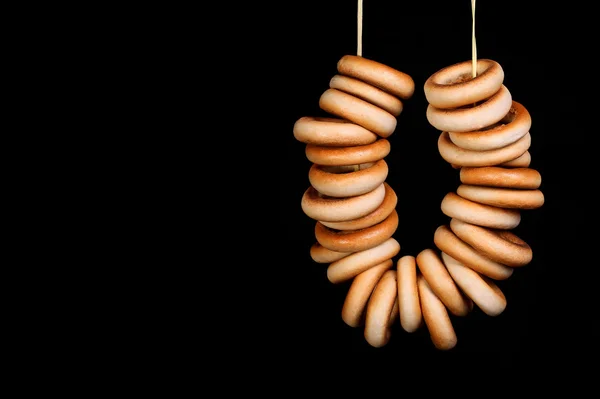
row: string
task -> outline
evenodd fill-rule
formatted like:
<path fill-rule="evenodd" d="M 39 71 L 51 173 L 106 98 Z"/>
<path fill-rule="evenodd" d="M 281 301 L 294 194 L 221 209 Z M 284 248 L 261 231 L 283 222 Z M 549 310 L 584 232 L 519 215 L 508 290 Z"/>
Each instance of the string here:
<path fill-rule="evenodd" d="M 475 4 L 476 0 L 471 0 L 472 16 L 472 76 L 474 79 L 477 75 L 477 50 L 476 46 L 475 27 Z"/>
<path fill-rule="evenodd" d="M 362 56 L 362 36 L 363 4 L 363 0 L 358 0 L 357 17 L 357 56 Z M 353 165 L 354 172 L 360 170 L 360 165 Z"/>
<path fill-rule="evenodd" d="M 362 30 L 363 8 L 363 2 L 362 0 L 358 0 L 357 24 L 357 54 L 358 56 L 362 56 Z"/>

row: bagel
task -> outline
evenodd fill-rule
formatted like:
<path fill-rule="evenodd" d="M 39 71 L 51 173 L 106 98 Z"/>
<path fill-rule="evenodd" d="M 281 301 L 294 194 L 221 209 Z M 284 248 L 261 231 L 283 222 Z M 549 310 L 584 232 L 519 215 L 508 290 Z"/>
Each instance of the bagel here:
<path fill-rule="evenodd" d="M 395 192 L 388 183 L 384 182 L 383 184 L 385 188 L 385 197 L 379 207 L 369 214 L 357 219 L 341 222 L 331 222 L 321 221 L 321 224 L 335 230 L 358 230 L 372 226 L 383 221 L 395 210 L 398 199 Z"/>
<path fill-rule="evenodd" d="M 512 229 L 518 226 L 521 220 L 521 215 L 518 210 L 501 208 L 489 205 L 481 204 L 462 197 L 454 193 L 450 192 L 443 199 L 441 205 L 442 212 L 447 216 L 461 220 L 476 225 L 500 229 Z"/>
<path fill-rule="evenodd" d="M 464 265 L 442 251 L 441 256 L 448 271 L 456 283 L 467 296 L 486 314 L 490 316 L 496 316 L 500 314 L 505 310 L 507 303 L 505 296 L 497 285 L 491 280 Z"/>
<path fill-rule="evenodd" d="M 344 146 L 366 145 L 375 142 L 379 137 L 378 135 L 361 126 L 344 119 L 331 117 L 312 117 L 306 116 L 298 119 L 293 126 L 293 135 L 299 141 L 307 144 L 311 144 L 327 146 Z"/>
<path fill-rule="evenodd" d="M 480 104 L 473 106 L 468 106 L 450 109 L 441 109 L 429 104 L 427 108 L 426 115 L 429 122 L 432 126 L 441 131 L 462 132 L 469 132 L 482 129 L 502 120 L 510 110 L 512 103 L 512 97 L 506 86 L 502 85 L 500 89 L 493 95 Z"/>
<path fill-rule="evenodd" d="M 341 222 L 357 219 L 369 214 L 379 207 L 385 198 L 385 187 L 382 183 L 380 186 L 369 192 L 358 196 L 343 198 L 336 198 L 324 196 L 311 186 L 306 190 L 301 199 L 301 207 L 304 213 L 309 217 L 318 221 Z"/>
<path fill-rule="evenodd" d="M 448 225 L 441 225 L 436 230 L 434 234 L 434 243 L 439 250 L 451 256 L 466 266 L 482 274 L 495 280 L 504 280 L 510 277 L 513 273 L 514 269 L 491 259 L 485 256 L 463 241 L 450 229 Z"/>
<path fill-rule="evenodd" d="M 396 117 L 400 115 L 403 109 L 403 104 L 400 99 L 374 86 L 357 79 L 337 74 L 331 79 L 329 84 L 330 88 L 337 89 L 357 97 L 383 109 Z"/>
<path fill-rule="evenodd" d="M 472 72 L 473 66 L 471 61 L 460 62 L 443 68 L 431 75 L 426 81 L 424 85 L 425 96 L 428 103 L 437 108 L 442 109 L 451 109 L 473 104 L 489 98 L 499 91 L 504 79 L 504 72 L 500 64 L 495 61 L 487 59 L 479 59 L 477 62 L 477 76 L 472 78 Z"/>
<path fill-rule="evenodd" d="M 388 140 L 382 138 L 370 144 L 357 146 L 340 147 L 322 146 L 307 144 L 305 151 L 307 159 L 315 164 L 324 166 L 353 165 L 377 162 L 387 156 L 390 152 L 391 146 Z"/>
<path fill-rule="evenodd" d="M 388 166 L 385 160 L 381 159 L 374 163 L 358 164 L 356 168 L 352 166 L 324 166 L 313 164 L 309 170 L 308 178 L 310 183 L 319 193 L 330 197 L 347 198 L 365 194 L 382 185 L 386 179 L 388 174 Z"/>
<path fill-rule="evenodd" d="M 321 96 L 319 100 L 319 105 L 321 109 L 333 115 L 346 119 L 363 127 L 375 133 L 381 137 L 386 138 L 392 134 L 396 128 L 397 120 L 393 115 L 381 108 L 359 98 L 339 90 L 329 88 Z"/>
<path fill-rule="evenodd" d="M 381 89 L 401 99 L 407 100 L 413 95 L 415 87 L 413 79 L 409 75 L 381 63 L 360 56 L 352 55 L 345 55 L 337 62 L 337 69 L 340 74 L 358 79 Z"/>
<path fill-rule="evenodd" d="M 544 204 L 545 198 L 542 192 L 538 189 L 517 189 L 498 187 L 486 187 L 482 186 L 461 184 L 457 189 L 457 194 L 463 198 L 482 204 L 503 208 L 520 209 L 535 209 L 540 207 Z"/>
<path fill-rule="evenodd" d="M 434 293 L 455 316 L 466 316 L 469 312 L 469 304 L 452 279 L 439 256 L 431 249 L 424 249 L 416 256 L 416 262 L 421 273 Z"/>
<path fill-rule="evenodd" d="M 410 333 L 416 331 L 422 324 L 422 316 L 417 283 L 417 273 L 416 260 L 414 256 L 406 255 L 400 258 L 397 263 L 397 269 L 398 297 L 400 324 L 405 331 Z"/>
<path fill-rule="evenodd" d="M 511 231 L 491 229 L 467 223 L 457 219 L 451 219 L 450 224 L 450 228 L 455 235 L 463 241 L 488 258 L 502 264 L 513 267 L 518 267 L 526 265 L 532 261 L 532 250 L 530 246 Z"/>
<path fill-rule="evenodd" d="M 400 252 L 401 247 L 397 240 L 390 238 L 375 247 L 354 253 L 330 264 L 327 269 L 327 276 L 329 281 L 333 283 L 340 283 L 351 279 L 374 266 L 388 259 L 391 259 Z"/>
<path fill-rule="evenodd" d="M 536 189 L 540 187 L 541 183 L 541 175 L 537 170 L 525 167 L 515 168 L 508 168 L 496 166 L 490 166 L 486 167 L 463 167 L 460 171 L 460 180 L 462 184 L 472 185 L 494 187 L 502 187 L 516 189 Z"/>
<path fill-rule="evenodd" d="M 481 167 L 486 166 L 491 166 L 514 161 L 526 152 L 531 147 L 531 135 L 528 133 L 520 139 L 513 143 L 505 147 L 493 150 L 485 151 L 478 151 L 468 150 L 458 147 L 450 140 L 447 132 L 442 132 L 439 137 L 438 142 L 438 150 L 443 159 L 452 164 L 459 166 Z"/>
<path fill-rule="evenodd" d="M 457 337 L 446 309 L 443 303 L 435 294 L 423 276 L 419 275 L 418 280 L 419 296 L 424 320 L 430 335 L 430 337 L 435 347 L 440 350 L 449 350 L 456 346 L 457 342 Z"/>
<path fill-rule="evenodd" d="M 377 348 L 386 345 L 389 341 L 391 333 L 391 322 L 395 319 L 397 310 L 397 291 L 396 272 L 392 270 L 386 270 L 376 285 L 367 304 L 364 335 L 367 342 L 372 346 Z"/>
<path fill-rule="evenodd" d="M 381 263 L 361 273 L 354 278 L 346 296 L 342 309 L 342 318 L 345 323 L 352 327 L 357 327 L 364 323 L 364 316 L 367 303 L 375 287 L 383 274 L 393 266 L 393 259 L 387 259 Z"/>
<path fill-rule="evenodd" d="M 532 122 L 530 114 L 523 105 L 513 100 L 512 105 L 507 114 L 498 122 L 479 130 L 468 132 L 449 132 L 449 137 L 452 142 L 459 147 L 470 150 L 479 151 L 484 151 L 496 149 L 504 147 L 513 143 L 528 133 Z"/>
<path fill-rule="evenodd" d="M 395 209 L 389 216 L 381 222 L 372 226 L 358 230 L 333 230 L 325 226 L 321 222 L 316 222 L 315 229 L 315 235 L 318 242 L 324 247 L 337 252 L 356 252 L 368 249 L 377 246 L 392 236 L 398 227 L 398 215 Z"/>

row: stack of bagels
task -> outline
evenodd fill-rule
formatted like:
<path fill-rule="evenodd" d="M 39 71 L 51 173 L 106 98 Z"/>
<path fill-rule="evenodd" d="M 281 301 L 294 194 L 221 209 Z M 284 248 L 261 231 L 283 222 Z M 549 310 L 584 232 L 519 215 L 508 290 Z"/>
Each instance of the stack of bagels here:
<path fill-rule="evenodd" d="M 409 75 L 375 61 L 359 56 L 346 55 L 339 60 L 336 74 L 320 97 L 319 106 L 329 117 L 302 117 L 295 122 L 293 130 L 295 139 L 306 144 L 305 155 L 312 164 L 308 173 L 310 185 L 302 196 L 301 207 L 304 213 L 315 221 L 315 242 L 310 249 L 311 258 L 318 263 L 327 265 L 327 278 L 333 283 L 351 282 L 342 309 L 342 320 L 351 327 L 363 327 L 366 341 L 373 347 L 382 347 L 389 342 L 392 324 L 398 319 L 404 331 L 413 332 L 425 323 L 435 347 L 445 350 L 455 347 L 457 340 L 449 315 L 466 316 L 476 305 L 489 315 L 499 315 L 506 307 L 506 299 L 493 280 L 507 279 L 514 269 L 531 262 L 531 247 L 510 231 L 520 223 L 520 209 L 533 209 L 542 205 L 544 198 L 538 188 L 541 182 L 539 172 L 529 168 L 529 155 L 531 118 L 523 106 L 513 101 L 503 82 L 504 74 L 499 64 L 490 60 L 478 60 L 476 78 L 471 77 L 471 64 L 467 62 L 452 65 L 433 74 L 424 85 L 428 103 L 427 120 L 442 133 L 438 142 L 440 156 L 460 171 L 461 184 L 456 191 L 445 196 L 441 204 L 442 212 L 451 218 L 449 225 L 439 226 L 434 235 L 435 249 L 425 249 L 416 256 L 406 255 L 394 260 L 400 253 L 401 245 L 393 236 L 398 226 L 397 195 L 386 181 L 389 170 L 385 159 L 391 149 L 387 138 L 394 132 L 405 101 L 414 94 L 414 81 Z"/>
<path fill-rule="evenodd" d="M 491 316 L 499 315 L 506 308 L 506 298 L 493 280 L 504 280 L 511 276 L 515 268 L 524 266 L 532 261 L 532 248 L 512 231 L 521 223 L 521 210 L 540 208 L 544 202 L 544 194 L 539 190 L 542 175 L 530 167 L 531 116 L 523 105 L 513 100 L 510 92 L 504 84 L 504 71 L 498 62 L 486 58 L 476 61 L 476 74 L 473 78 L 473 63 L 469 60 L 443 68 L 429 77 L 424 86 L 425 95 L 428 102 L 427 117 L 430 124 L 441 132 L 438 141 L 438 149 L 443 159 L 459 170 L 461 183 L 455 192 L 448 193 L 441 202 L 441 211 L 450 218 L 449 223 L 438 227 L 434 234 L 434 242 L 439 252 L 430 251 L 428 257 L 435 258 L 437 274 L 435 279 L 428 264 L 417 261 L 421 273 L 418 286 L 430 294 L 422 298 L 422 312 L 435 346 L 441 349 L 450 349 L 456 345 L 457 339 L 448 315 L 444 308 L 458 316 L 466 314 L 468 305 L 460 296 L 475 303 L 483 312 Z M 448 286 L 442 288 L 441 280 Z M 436 309 L 430 313 L 427 308 Z"/>

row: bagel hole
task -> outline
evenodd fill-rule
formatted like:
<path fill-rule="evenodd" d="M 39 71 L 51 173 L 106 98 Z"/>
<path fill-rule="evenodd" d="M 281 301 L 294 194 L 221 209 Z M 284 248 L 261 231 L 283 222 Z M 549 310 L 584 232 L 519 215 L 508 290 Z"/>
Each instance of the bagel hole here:
<path fill-rule="evenodd" d="M 323 225 L 325 228 L 334 234 L 339 235 L 346 235 L 362 231 L 372 227 L 372 226 L 367 227 L 359 229 L 349 230 L 340 230 L 327 226 Z"/>
<path fill-rule="evenodd" d="M 499 129 L 506 125 L 506 123 L 503 123 L 503 119 L 502 121 L 494 123 L 494 124 L 487 126 L 477 130 L 477 132 L 481 132 L 494 130 Z"/>
<path fill-rule="evenodd" d="M 449 85 L 458 84 L 464 83 L 475 79 L 487 71 L 490 67 L 490 65 L 483 63 L 478 62 L 476 69 L 476 75 L 474 78 L 472 71 L 472 66 L 469 66 L 468 72 L 457 74 L 459 75 L 454 75 L 449 76 L 441 81 L 441 83 Z"/>
<path fill-rule="evenodd" d="M 513 106 L 511 106 L 511 107 L 507 114 L 503 117 L 499 123 L 507 124 L 511 123 L 516 119 L 517 115 L 517 111 L 515 107 Z"/>
<path fill-rule="evenodd" d="M 348 120 L 340 118 L 333 117 L 327 116 L 315 116 L 313 117 L 309 117 L 306 119 L 310 119 L 317 122 L 321 122 L 338 123 L 342 124 L 353 123 Z"/>
<path fill-rule="evenodd" d="M 467 73 L 469 74 L 462 74 L 456 77 L 451 78 L 447 79 L 447 81 L 443 83 L 445 84 L 451 85 L 454 84 L 458 84 L 466 82 L 474 79 L 471 73 Z"/>
<path fill-rule="evenodd" d="M 376 163 L 371 162 L 367 163 L 353 165 L 347 165 L 325 166 L 319 167 L 325 172 L 335 174 L 345 174 L 355 172 L 355 171 L 367 169 L 371 167 Z"/>
<path fill-rule="evenodd" d="M 457 107 L 453 108 L 455 110 L 471 109 L 472 108 L 480 105 L 486 102 L 490 98 L 482 100 L 481 101 L 472 103 Z"/>
<path fill-rule="evenodd" d="M 317 194 L 315 195 L 319 198 L 327 200 L 332 200 L 337 201 L 343 198 L 339 197 L 336 197 L 327 195 L 315 190 Z"/>
<path fill-rule="evenodd" d="M 497 235 L 502 239 L 513 244 L 520 246 L 527 246 L 526 242 L 521 239 L 513 233 L 509 231 L 501 230 L 496 232 Z"/>
<path fill-rule="evenodd" d="M 344 231 L 345 230 L 340 230 L 327 226 L 323 225 L 324 229 L 329 231 L 335 234 L 342 234 Z M 348 230 L 350 231 L 346 231 L 347 232 L 354 232 L 354 230 Z"/>
<path fill-rule="evenodd" d="M 339 199 L 339 198 L 327 195 L 317 191 L 317 196 L 320 198 L 330 200 L 335 200 Z"/>

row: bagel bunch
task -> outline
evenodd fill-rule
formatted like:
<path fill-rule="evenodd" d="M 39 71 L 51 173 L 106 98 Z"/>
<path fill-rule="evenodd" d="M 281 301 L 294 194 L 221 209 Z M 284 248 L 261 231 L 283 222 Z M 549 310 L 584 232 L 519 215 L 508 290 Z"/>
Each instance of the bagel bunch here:
<path fill-rule="evenodd" d="M 363 57 L 346 55 L 337 63 L 337 72 L 318 101 L 320 108 L 331 115 L 327 117 L 302 117 L 294 123 L 294 137 L 305 145 L 306 156 L 312 164 L 308 174 L 310 185 L 302 196 L 301 205 L 303 212 L 315 221 L 315 242 L 310 249 L 311 258 L 318 263 L 327 265 L 327 278 L 333 283 L 351 282 L 341 312 L 343 322 L 352 327 L 363 327 L 365 340 L 373 347 L 382 347 L 389 342 L 393 323 L 398 319 L 403 330 L 411 334 L 425 324 L 435 348 L 446 350 L 453 348 L 458 341 L 449 315 L 466 316 L 477 306 L 486 314 L 496 317 L 506 308 L 506 298 L 494 281 L 507 279 L 516 267 L 524 266 L 532 260 L 532 248 L 510 231 L 520 223 L 520 210 L 537 208 L 543 204 L 543 196 L 539 190 L 541 178 L 538 172 L 528 167 L 531 159 L 529 154 L 531 117 L 523 106 L 512 100 L 510 93 L 503 84 L 504 74 L 499 64 L 489 60 L 477 60 L 477 76 L 473 78 L 470 63 L 464 62 L 440 70 L 428 79 L 424 88 L 428 103 L 427 120 L 441 132 L 438 144 L 441 156 L 460 172 L 461 184 L 456 193 L 446 194 L 441 205 L 442 212 L 451 218 L 449 224 L 438 227 L 434 235 L 435 249 L 424 249 L 415 256 L 405 255 L 394 261 L 401 248 L 393 236 L 398 226 L 397 195 L 386 182 L 388 167 L 384 159 L 390 152 L 389 136 L 396 130 L 396 119 L 402 112 L 403 102 L 414 94 L 414 81 L 407 74 Z"/>
<path fill-rule="evenodd" d="M 451 349 L 456 343 L 456 337 L 448 313 L 460 316 L 466 315 L 474 302 L 486 315 L 495 316 L 503 312 L 506 306 L 506 297 L 493 281 L 509 279 L 515 269 L 526 265 L 532 261 L 532 248 L 512 231 L 521 223 L 521 210 L 540 208 L 544 202 L 544 194 L 539 190 L 542 175 L 530 167 L 531 116 L 523 105 L 513 100 L 510 92 L 504 84 L 504 73 L 499 63 L 485 58 L 476 62 L 477 74 L 472 77 L 472 65 L 470 61 L 458 63 L 442 69 L 430 76 L 423 87 L 428 104 L 427 119 L 432 126 L 441 131 L 438 141 L 438 149 L 443 159 L 460 171 L 460 184 L 456 191 L 447 194 L 442 200 L 441 211 L 450 218 L 449 223 L 438 227 L 434 234 L 434 242 L 439 252 L 429 249 L 420 253 L 416 260 L 420 273 L 417 279 L 423 317 L 435 346 L 441 349 Z"/>
<path fill-rule="evenodd" d="M 383 64 L 360 56 L 346 55 L 337 62 L 337 74 L 330 79 L 329 86 L 319 98 L 319 107 L 330 115 L 326 117 L 302 117 L 295 122 L 293 130 L 295 139 L 306 144 L 305 153 L 312 165 L 308 173 L 310 185 L 302 196 L 301 207 L 306 215 L 315 220 L 315 243 L 310 249 L 311 258 L 317 263 L 328 264 L 327 273 L 328 280 L 335 284 L 353 280 L 342 311 L 342 319 L 352 327 L 365 326 L 365 338 L 371 345 L 381 346 L 388 342 L 390 327 L 398 313 L 396 278 L 393 259 L 400 251 L 400 243 L 392 237 L 398 227 L 397 194 L 387 182 L 388 168 L 385 158 L 390 152 L 389 136 L 395 131 L 398 117 L 403 109 L 403 101 L 413 96 L 415 85 L 411 76 Z"/>

